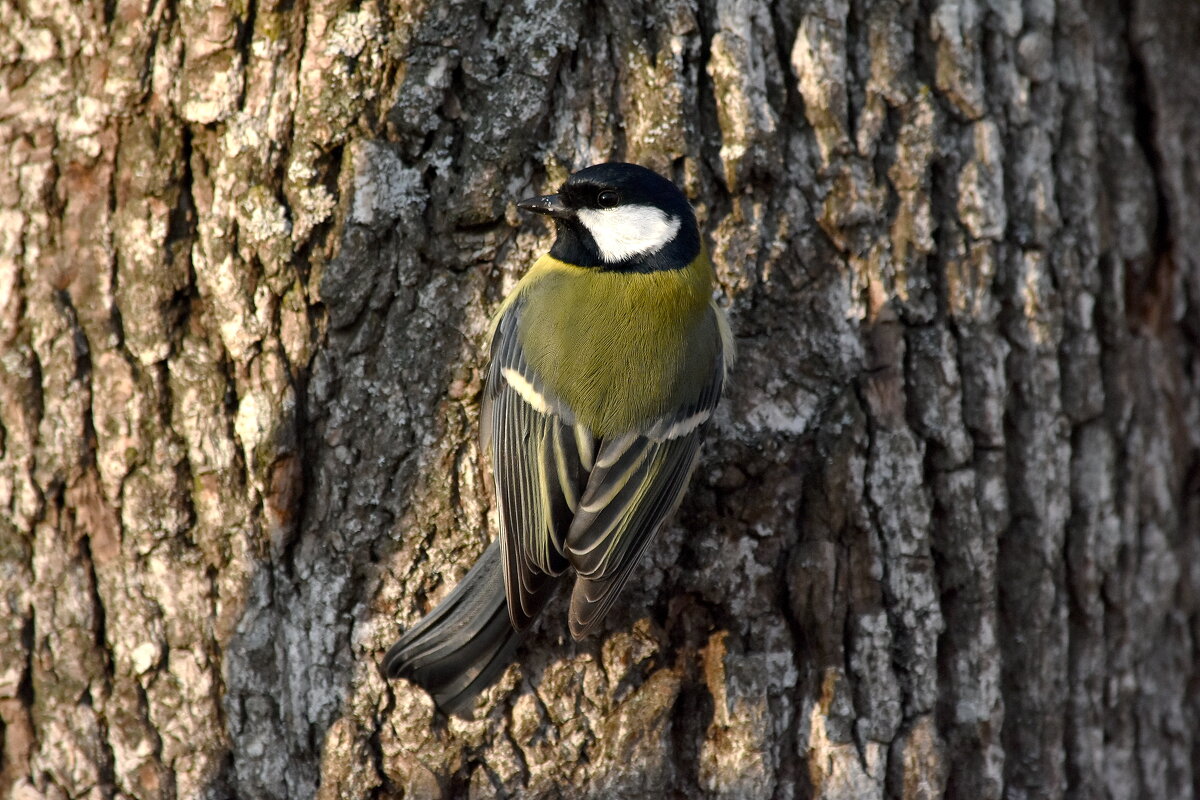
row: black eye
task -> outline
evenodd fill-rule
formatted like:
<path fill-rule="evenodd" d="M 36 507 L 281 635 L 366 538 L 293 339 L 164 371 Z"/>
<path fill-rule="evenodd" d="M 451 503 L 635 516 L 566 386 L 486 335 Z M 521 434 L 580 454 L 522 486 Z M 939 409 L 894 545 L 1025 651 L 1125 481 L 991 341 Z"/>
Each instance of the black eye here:
<path fill-rule="evenodd" d="M 608 209 L 617 206 L 620 202 L 620 196 L 616 191 L 609 189 L 601 191 L 597 197 L 597 203 L 600 208 Z"/>

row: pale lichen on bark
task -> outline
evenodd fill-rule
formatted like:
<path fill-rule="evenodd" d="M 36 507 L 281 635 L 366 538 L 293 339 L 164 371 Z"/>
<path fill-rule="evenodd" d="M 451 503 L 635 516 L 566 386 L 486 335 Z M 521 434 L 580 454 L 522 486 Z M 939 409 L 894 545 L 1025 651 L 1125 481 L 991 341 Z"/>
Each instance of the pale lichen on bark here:
<path fill-rule="evenodd" d="M 526 4 L 114 2 L 25 4 L 0 7 L 0 522 L 0 794 L 18 797 L 935 797 L 1195 797 L 1200 497 L 1200 192 L 1200 68 L 1192 57 L 1200 16 L 1185 0 L 818 2 L 766 4 L 752 0 Z M 571 643 L 559 599 L 471 721 L 444 720 L 415 686 L 384 683 L 375 666 L 386 645 L 451 589 L 496 529 L 488 472 L 475 443 L 487 318 L 550 237 L 513 206 L 589 162 L 634 159 L 676 178 L 692 198 L 708 237 L 742 355 L 688 500 L 657 541 L 599 637 Z"/>

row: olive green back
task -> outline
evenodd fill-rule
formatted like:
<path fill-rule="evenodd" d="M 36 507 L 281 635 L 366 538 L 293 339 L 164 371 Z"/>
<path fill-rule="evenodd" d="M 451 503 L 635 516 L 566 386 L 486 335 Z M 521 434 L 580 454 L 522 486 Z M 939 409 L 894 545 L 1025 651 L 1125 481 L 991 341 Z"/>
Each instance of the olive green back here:
<path fill-rule="evenodd" d="M 501 315 L 516 301 L 520 303 L 519 339 L 527 361 L 543 380 L 546 388 L 572 409 L 578 419 L 600 437 L 632 430 L 688 403 L 698 396 L 712 375 L 721 343 L 716 310 L 711 301 L 712 266 L 703 251 L 686 269 L 648 272 L 610 272 L 574 266 L 545 255 L 537 261 L 501 309 Z"/>

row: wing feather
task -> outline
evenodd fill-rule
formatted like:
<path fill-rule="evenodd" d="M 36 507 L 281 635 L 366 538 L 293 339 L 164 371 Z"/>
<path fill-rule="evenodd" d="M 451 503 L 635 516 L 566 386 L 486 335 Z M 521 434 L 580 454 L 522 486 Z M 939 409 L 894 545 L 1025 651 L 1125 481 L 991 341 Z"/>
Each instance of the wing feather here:
<path fill-rule="evenodd" d="M 719 354 L 710 379 L 695 402 L 646 425 L 642 430 L 600 441 L 587 484 L 566 537 L 566 554 L 577 575 L 570 606 L 570 628 L 575 639 L 583 638 L 601 622 L 663 521 L 675 510 L 682 498 L 698 460 L 699 451 L 724 379 L 723 355 Z"/>
<path fill-rule="evenodd" d="M 581 487 L 573 416 L 544 386 L 525 361 L 517 337 L 517 321 L 521 306 L 518 302 L 508 309 L 495 331 L 482 411 L 481 438 L 491 451 L 500 514 L 503 573 L 511 623 L 518 630 L 526 630 L 553 593 L 559 576 L 569 565 L 563 554 L 564 541 Z"/>
<path fill-rule="evenodd" d="M 624 525 L 620 536 L 629 538 L 622 541 L 616 537 L 595 570 L 594 577 L 584 576 L 577 583 L 572 607 L 573 621 L 580 627 L 580 636 L 585 635 L 607 612 L 662 521 L 674 511 L 685 492 L 687 483 L 698 460 L 699 448 L 681 448 L 674 455 L 690 453 L 692 457 L 685 461 L 675 460 L 671 466 L 663 469 L 661 483 L 646 483 L 621 521 Z M 586 603 L 581 607 L 574 602 L 577 598 Z"/>

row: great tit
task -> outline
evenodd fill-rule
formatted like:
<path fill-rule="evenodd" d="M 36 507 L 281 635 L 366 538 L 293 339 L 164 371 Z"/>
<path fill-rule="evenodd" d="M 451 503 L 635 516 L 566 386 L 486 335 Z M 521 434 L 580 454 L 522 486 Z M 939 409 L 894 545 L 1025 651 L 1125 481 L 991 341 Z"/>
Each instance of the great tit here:
<path fill-rule="evenodd" d="M 676 185 L 643 166 L 605 162 L 572 174 L 557 193 L 523 200 L 516 207 L 552 218 L 557 235 L 550 252 L 537 260 L 500 307 L 491 324 L 490 358 L 481 410 L 481 444 L 491 453 L 501 532 L 455 589 L 387 652 L 382 666 L 389 678 L 407 677 L 427 689 L 444 712 L 467 715 L 475 696 L 494 681 L 511 660 L 519 641 L 564 579 L 573 578 L 568 627 L 577 641 L 597 628 L 661 524 L 681 501 L 734 355 L 726 317 L 712 299 L 714 275 L 691 206 Z"/>

